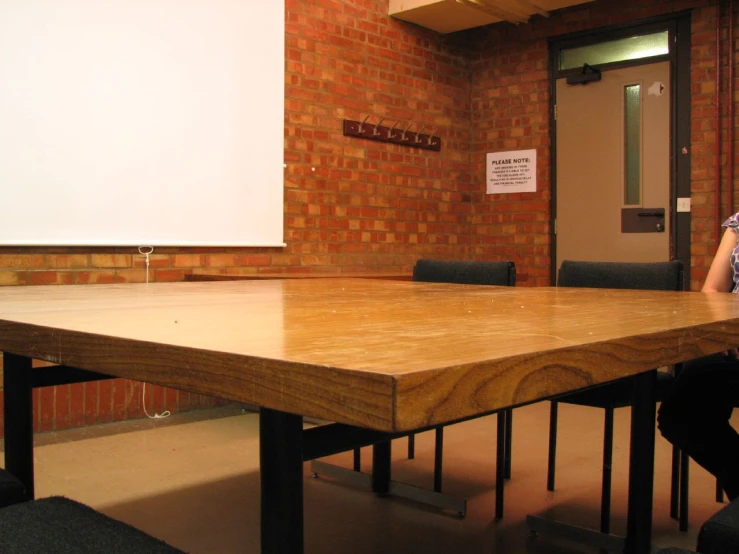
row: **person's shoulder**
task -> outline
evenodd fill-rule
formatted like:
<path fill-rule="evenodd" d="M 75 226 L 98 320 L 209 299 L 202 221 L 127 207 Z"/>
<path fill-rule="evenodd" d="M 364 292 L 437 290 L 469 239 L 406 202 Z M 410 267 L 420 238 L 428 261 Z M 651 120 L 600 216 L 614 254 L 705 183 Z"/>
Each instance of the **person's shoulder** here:
<path fill-rule="evenodd" d="M 735 214 L 729 217 L 722 225 L 724 227 L 730 228 L 736 231 L 739 229 L 739 213 L 735 213 Z"/>

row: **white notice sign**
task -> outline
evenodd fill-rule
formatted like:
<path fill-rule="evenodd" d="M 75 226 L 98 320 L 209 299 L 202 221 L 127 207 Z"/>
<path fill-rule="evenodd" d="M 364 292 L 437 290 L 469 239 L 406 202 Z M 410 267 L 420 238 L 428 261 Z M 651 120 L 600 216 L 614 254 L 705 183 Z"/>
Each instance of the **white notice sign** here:
<path fill-rule="evenodd" d="M 487 168 L 486 172 L 487 184 L 487 193 L 492 194 L 522 192 L 536 192 L 536 149 L 493 153 L 487 153 Z"/>

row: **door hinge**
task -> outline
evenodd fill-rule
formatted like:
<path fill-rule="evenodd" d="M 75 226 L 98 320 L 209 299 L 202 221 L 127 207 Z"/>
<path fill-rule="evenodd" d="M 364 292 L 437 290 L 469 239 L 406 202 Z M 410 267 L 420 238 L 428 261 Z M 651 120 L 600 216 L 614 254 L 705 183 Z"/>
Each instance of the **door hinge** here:
<path fill-rule="evenodd" d="M 553 232 L 555 236 L 557 233 L 557 221 L 558 220 L 554 219 L 553 224 Z"/>
<path fill-rule="evenodd" d="M 556 103 L 553 107 L 553 116 L 555 122 L 557 119 L 557 106 Z"/>

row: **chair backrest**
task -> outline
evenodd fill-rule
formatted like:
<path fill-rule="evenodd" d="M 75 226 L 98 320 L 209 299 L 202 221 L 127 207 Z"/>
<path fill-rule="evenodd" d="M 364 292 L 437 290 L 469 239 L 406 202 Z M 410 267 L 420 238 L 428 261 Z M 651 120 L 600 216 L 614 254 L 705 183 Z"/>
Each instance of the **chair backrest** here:
<path fill-rule="evenodd" d="M 511 261 L 467 261 L 418 259 L 414 267 L 412 280 L 417 281 L 447 283 L 514 286 L 516 279 L 515 263 Z"/>
<path fill-rule="evenodd" d="M 666 262 L 597 262 L 564 260 L 561 265 L 558 274 L 558 286 L 575 287 L 655 290 L 683 290 L 683 263 L 678 260 Z"/>

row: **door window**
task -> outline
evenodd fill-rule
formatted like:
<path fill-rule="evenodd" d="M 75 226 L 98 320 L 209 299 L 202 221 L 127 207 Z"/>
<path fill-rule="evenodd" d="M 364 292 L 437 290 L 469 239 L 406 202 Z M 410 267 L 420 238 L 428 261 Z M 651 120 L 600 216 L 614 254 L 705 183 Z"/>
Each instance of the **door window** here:
<path fill-rule="evenodd" d="M 642 134 L 641 125 L 641 88 L 640 83 L 624 86 L 624 205 L 641 205 L 641 138 Z"/>
<path fill-rule="evenodd" d="M 668 30 L 660 32 L 598 43 L 584 46 L 564 49 L 559 52 L 559 70 L 564 70 L 580 68 L 586 63 L 593 66 L 609 63 L 625 61 L 669 54 Z"/>

